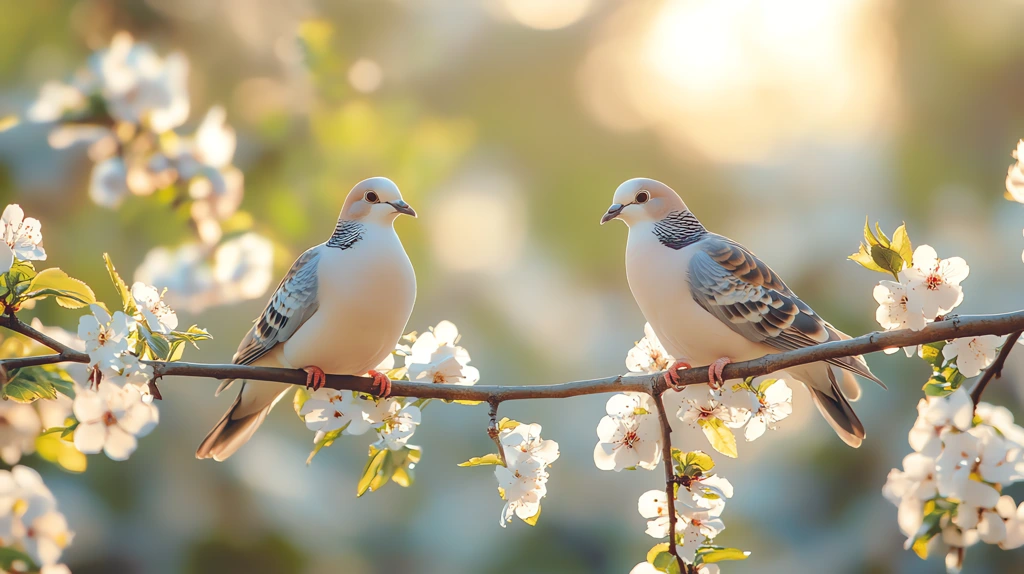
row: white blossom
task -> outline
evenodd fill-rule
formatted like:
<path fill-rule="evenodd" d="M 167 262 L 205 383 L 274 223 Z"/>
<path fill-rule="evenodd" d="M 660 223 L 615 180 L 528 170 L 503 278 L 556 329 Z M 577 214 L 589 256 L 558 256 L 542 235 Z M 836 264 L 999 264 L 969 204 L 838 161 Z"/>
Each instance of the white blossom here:
<path fill-rule="evenodd" d="M 18 465 L 9 470 L 0 470 L 0 537 L 6 546 L 16 546 L 21 548 L 47 572 L 60 572 L 57 566 L 64 548 L 71 543 L 74 535 L 70 532 L 65 517 L 57 511 L 56 499 L 43 482 L 38 472 L 33 469 Z"/>
<path fill-rule="evenodd" d="M 90 367 L 108 368 L 112 366 L 118 369 L 121 365 L 121 355 L 127 353 L 129 348 L 129 342 L 128 338 L 135 327 L 135 321 L 120 311 L 116 311 L 112 316 L 104 309 L 98 305 L 94 304 L 89 306 L 93 314 L 82 316 L 79 321 L 78 335 L 85 343 L 85 351 L 90 355 Z"/>
<path fill-rule="evenodd" d="M 298 413 L 303 417 L 308 429 L 317 432 L 314 442 L 318 442 L 323 435 L 334 430 L 343 429 L 343 435 L 363 435 L 375 425 L 383 421 L 383 414 L 374 401 L 360 398 L 355 393 L 348 391 L 340 391 L 328 388 L 322 388 L 312 392 Z"/>
<path fill-rule="evenodd" d="M 936 317 L 948 313 L 963 301 L 963 293 L 960 283 L 969 275 L 969 267 L 961 257 L 939 259 L 934 249 L 927 245 L 921 245 L 914 252 L 912 266 L 900 272 L 900 282 L 907 287 L 907 308 L 912 312 L 921 312 L 927 321 L 933 321 Z"/>
<path fill-rule="evenodd" d="M 378 440 L 376 444 L 383 448 L 385 447 L 391 450 L 401 450 L 412 436 L 421 421 L 421 410 L 413 404 L 405 405 L 397 401 L 391 401 L 387 414 L 383 419 L 383 426 L 378 429 Z"/>
<path fill-rule="evenodd" d="M 93 454 L 102 451 L 112 460 L 126 460 L 137 448 L 137 438 L 147 435 L 157 424 L 159 416 L 156 406 L 145 402 L 139 389 L 131 384 L 121 388 L 107 382 L 101 382 L 97 390 L 77 388 L 72 410 L 79 422 L 74 434 L 74 443 L 77 449 L 85 454 Z"/>
<path fill-rule="evenodd" d="M 973 419 L 973 403 L 965 389 L 961 387 L 946 397 L 932 397 L 920 400 L 917 407 L 918 413 L 918 418 L 909 434 L 910 445 L 915 451 L 930 457 L 938 457 L 942 447 L 940 436 L 945 428 L 950 426 L 962 431 L 966 431 L 971 428 Z"/>
<path fill-rule="evenodd" d="M 460 337 L 456 326 L 448 321 L 443 321 L 431 330 L 418 337 L 412 346 L 410 354 L 406 361 L 410 380 L 459 385 L 472 385 L 479 381 L 480 373 L 476 368 L 468 365 L 470 358 L 469 353 L 463 348 L 456 345 Z"/>
<path fill-rule="evenodd" d="M 178 320 L 176 314 L 167 303 L 163 301 L 161 293 L 154 287 L 141 282 L 135 282 L 131 288 L 131 294 L 142 317 L 151 331 L 167 334 L 176 329 L 178 325 Z"/>
<path fill-rule="evenodd" d="M 45 250 L 41 247 L 42 238 L 40 222 L 34 218 L 25 218 L 23 209 L 17 204 L 11 204 L 6 206 L 0 218 L 0 273 L 8 272 L 16 259 L 24 261 L 35 260 L 46 260 Z"/>
<path fill-rule="evenodd" d="M 501 492 L 506 502 L 501 514 L 500 523 L 503 527 L 514 515 L 525 521 L 533 517 L 540 511 L 540 501 L 546 494 L 549 475 L 546 469 L 559 455 L 558 445 L 554 441 L 541 439 L 541 426 L 536 424 L 520 424 L 514 428 L 503 430 L 499 438 L 507 466 L 496 466 L 495 475 Z"/>
<path fill-rule="evenodd" d="M 758 394 L 759 407 L 752 415 L 744 430 L 744 434 L 747 441 L 753 441 L 763 435 L 766 429 L 774 429 L 776 424 L 790 415 L 793 411 L 792 402 L 793 392 L 783 379 L 778 379 Z"/>
<path fill-rule="evenodd" d="M 186 121 L 190 109 L 187 88 L 188 62 L 183 54 L 176 52 L 161 59 L 148 44 L 135 42 L 127 32 L 120 32 L 114 36 L 109 47 L 94 54 L 90 62 L 90 68 L 99 82 L 98 88 L 106 103 L 110 112 L 116 119 L 131 123 L 146 123 L 154 132 L 161 133 L 176 128 Z"/>
<path fill-rule="evenodd" d="M 617 472 L 627 468 L 639 467 L 650 470 L 656 468 L 661 456 L 660 427 L 653 399 L 649 395 L 636 393 L 634 394 L 616 394 L 609 399 L 606 405 L 607 416 L 602 418 L 597 428 L 599 441 L 594 451 L 595 465 L 602 470 L 613 470 Z"/>
<path fill-rule="evenodd" d="M 209 307 L 262 297 L 273 279 L 273 243 L 252 231 L 218 244 L 211 261 L 208 248 L 199 243 L 187 243 L 173 250 L 163 247 L 157 247 L 150 251 L 136 270 L 134 280 L 149 284 L 165 286 L 168 290 L 164 297 L 167 303 L 177 309 L 183 309 L 193 313 L 200 313 Z"/>
<path fill-rule="evenodd" d="M 0 401 L 0 458 L 5 464 L 12 465 L 17 464 L 23 455 L 35 452 L 35 440 L 43 429 L 40 417 L 34 405 L 18 403 L 12 400 Z"/>
<path fill-rule="evenodd" d="M 958 370 L 967 378 L 976 377 L 982 370 L 992 364 L 997 354 L 997 350 L 1003 343 L 1005 337 L 993 335 L 984 335 L 975 337 L 959 338 L 947 343 L 942 350 L 943 357 L 948 361 L 955 358 Z"/>
<path fill-rule="evenodd" d="M 647 373 L 654 373 L 667 370 L 675 363 L 675 359 L 669 355 L 661 343 L 650 324 L 646 323 L 644 329 L 644 337 L 627 353 L 626 366 L 630 372 Z"/>
<path fill-rule="evenodd" d="M 668 514 L 668 498 L 665 490 L 650 490 L 641 495 L 638 501 L 638 510 L 641 516 L 648 520 L 646 533 L 653 538 L 664 538 L 669 535 L 670 527 L 670 522 Z M 680 516 L 678 506 L 676 512 L 676 533 L 682 532 L 687 524 L 687 520 Z"/>
<path fill-rule="evenodd" d="M 57 121 L 68 111 L 80 110 L 86 106 L 88 102 L 86 96 L 79 87 L 56 81 L 47 81 L 41 86 L 39 96 L 28 109 L 26 116 L 30 121 L 40 123 Z"/>
<path fill-rule="evenodd" d="M 1024 168 L 1022 168 L 1021 160 L 1024 160 L 1024 140 L 1020 140 L 1017 145 L 1016 149 L 1011 154 L 1017 161 L 1009 167 L 1006 182 L 1006 189 L 1013 200 L 1024 204 Z"/>
<path fill-rule="evenodd" d="M 892 281 L 883 280 L 873 289 L 873 296 L 879 306 L 876 312 L 876 320 L 884 330 L 891 330 L 908 328 L 916 331 L 923 329 L 927 322 L 923 313 L 916 310 L 908 310 L 908 290 L 905 285 Z M 895 352 L 895 348 L 886 350 L 887 353 Z"/>

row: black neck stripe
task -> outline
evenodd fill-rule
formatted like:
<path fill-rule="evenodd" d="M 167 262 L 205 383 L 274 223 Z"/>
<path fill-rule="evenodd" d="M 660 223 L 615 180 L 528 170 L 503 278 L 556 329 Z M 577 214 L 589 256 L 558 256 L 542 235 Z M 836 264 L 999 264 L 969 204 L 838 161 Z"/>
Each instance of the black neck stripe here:
<path fill-rule="evenodd" d="M 363 238 L 364 230 L 364 226 L 354 221 L 346 220 L 339 220 L 335 229 L 331 237 L 326 244 L 328 247 L 337 248 L 344 250 L 350 248 Z"/>
<path fill-rule="evenodd" d="M 697 241 L 707 233 L 706 229 L 690 211 L 676 211 L 671 213 L 663 219 L 655 224 L 654 233 L 662 244 L 673 249 L 678 250 Z"/>

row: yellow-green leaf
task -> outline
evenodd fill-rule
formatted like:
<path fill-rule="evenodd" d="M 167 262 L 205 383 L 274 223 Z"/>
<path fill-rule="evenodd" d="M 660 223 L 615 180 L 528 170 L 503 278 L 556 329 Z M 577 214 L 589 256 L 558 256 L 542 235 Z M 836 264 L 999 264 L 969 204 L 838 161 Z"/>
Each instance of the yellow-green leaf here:
<path fill-rule="evenodd" d="M 58 268 L 49 268 L 38 273 L 32 280 L 26 295 L 26 299 L 40 298 L 53 295 L 60 306 L 71 309 L 77 309 L 96 302 L 95 294 L 89 286 L 77 279 L 72 278 Z"/>
<path fill-rule="evenodd" d="M 718 418 L 699 419 L 699 424 L 714 449 L 719 452 L 732 458 L 738 458 L 738 453 L 736 440 L 732 431 Z"/>
<path fill-rule="evenodd" d="M 725 561 L 735 561 L 748 559 L 750 551 L 745 551 L 735 548 L 710 547 L 708 548 L 702 548 L 697 552 L 695 562 L 707 564 Z"/>
<path fill-rule="evenodd" d="M 300 418 L 304 418 L 300 413 L 301 410 L 306 401 L 310 398 L 311 392 L 305 388 L 301 386 L 297 388 L 293 397 L 293 407 L 295 412 Z"/>
<path fill-rule="evenodd" d="M 502 465 L 501 457 L 497 454 L 488 454 L 481 457 L 473 457 L 465 462 L 458 464 L 459 467 L 470 467 L 492 465 Z"/>
<path fill-rule="evenodd" d="M 868 249 L 865 245 L 861 244 L 858 252 L 849 256 L 848 259 L 852 260 L 864 267 L 870 270 L 885 273 L 886 271 L 877 265 L 874 261 Z"/>
<path fill-rule="evenodd" d="M 0 118 L 0 132 L 3 132 L 15 127 L 20 123 L 20 118 L 16 115 L 8 115 Z"/>
<path fill-rule="evenodd" d="M 103 255 L 106 266 L 112 282 L 115 288 L 122 300 L 123 308 L 124 312 L 129 315 L 137 315 L 137 308 L 134 299 L 128 287 L 117 272 L 108 253 L 104 253 Z"/>
<path fill-rule="evenodd" d="M 669 542 L 664 542 L 656 545 L 650 549 L 647 555 L 647 562 L 653 564 L 658 555 L 664 552 L 668 552 L 669 546 Z"/>
<path fill-rule="evenodd" d="M 541 514 L 541 510 L 542 510 L 539 504 L 536 514 L 528 518 L 524 519 L 525 523 L 532 526 L 535 526 Z"/>
<path fill-rule="evenodd" d="M 60 438 L 59 434 L 54 433 L 40 435 L 36 439 L 36 451 L 43 459 L 58 465 L 69 472 L 78 473 L 84 472 L 87 467 L 87 457 L 76 449 L 72 444 Z"/>
<path fill-rule="evenodd" d="M 513 429 L 517 427 L 521 424 L 517 421 L 506 418 L 502 418 L 498 423 L 498 427 L 499 431 L 508 430 Z"/>
<path fill-rule="evenodd" d="M 318 452 L 324 448 L 331 446 L 335 440 L 339 437 L 347 427 L 349 423 L 348 423 L 341 428 L 328 432 L 315 444 L 313 449 L 307 458 L 306 464 L 309 465 Z"/>
<path fill-rule="evenodd" d="M 362 475 L 357 485 L 357 497 L 360 497 L 369 491 L 378 474 L 384 465 L 388 457 L 390 450 L 386 448 L 379 450 L 371 446 L 367 462 Z"/>
<path fill-rule="evenodd" d="M 913 248 L 906 229 L 906 224 L 904 223 L 898 227 L 894 233 L 890 247 L 900 254 L 907 267 L 912 266 L 913 252 Z"/>

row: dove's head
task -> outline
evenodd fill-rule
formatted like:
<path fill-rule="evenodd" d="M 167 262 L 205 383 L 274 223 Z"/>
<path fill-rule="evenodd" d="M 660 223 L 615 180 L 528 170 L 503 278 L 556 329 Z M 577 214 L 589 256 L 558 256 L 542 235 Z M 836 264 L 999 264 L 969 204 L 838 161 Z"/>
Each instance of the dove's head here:
<path fill-rule="evenodd" d="M 390 224 L 399 216 L 403 214 L 416 217 L 416 213 L 409 204 L 404 201 L 396 184 L 386 177 L 374 177 L 362 181 L 355 185 L 349 193 L 341 212 L 340 219 L 371 223 Z"/>
<path fill-rule="evenodd" d="M 683 212 L 688 211 L 685 204 L 676 192 L 665 184 L 653 179 L 641 178 L 635 178 L 626 181 L 617 188 L 613 197 L 613 202 L 601 219 L 601 225 L 615 219 L 621 219 L 629 226 L 644 222 L 655 222 L 660 221 L 673 212 Z"/>

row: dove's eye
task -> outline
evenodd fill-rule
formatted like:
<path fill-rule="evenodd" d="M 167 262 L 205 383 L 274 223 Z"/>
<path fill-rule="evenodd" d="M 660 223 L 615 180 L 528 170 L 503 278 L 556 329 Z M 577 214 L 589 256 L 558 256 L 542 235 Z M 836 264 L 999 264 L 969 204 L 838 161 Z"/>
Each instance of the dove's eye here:
<path fill-rule="evenodd" d="M 640 204 L 646 203 L 650 198 L 650 194 L 646 191 L 640 191 L 635 197 L 635 203 Z"/>
<path fill-rule="evenodd" d="M 379 203 L 379 197 L 377 193 L 373 191 L 368 191 L 364 197 L 365 201 L 372 203 Z"/>

